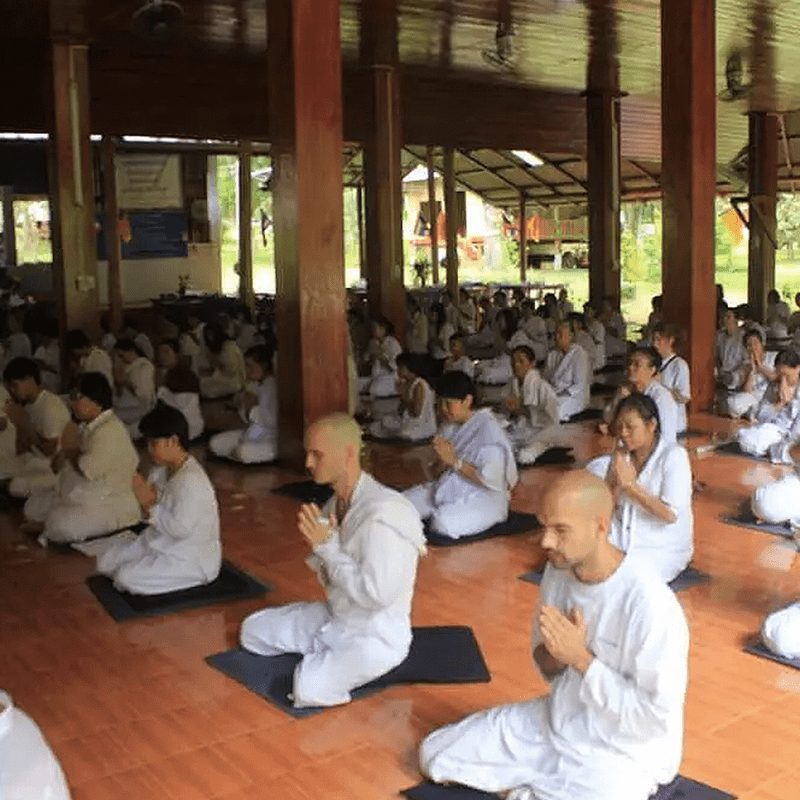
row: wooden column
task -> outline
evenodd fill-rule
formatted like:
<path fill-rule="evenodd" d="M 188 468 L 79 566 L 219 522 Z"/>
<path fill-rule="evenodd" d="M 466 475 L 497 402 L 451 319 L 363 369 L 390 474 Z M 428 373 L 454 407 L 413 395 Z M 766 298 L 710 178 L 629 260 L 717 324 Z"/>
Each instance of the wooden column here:
<path fill-rule="evenodd" d="M 458 302 L 459 279 L 458 272 L 458 259 L 457 240 L 458 218 L 457 197 L 453 148 L 447 147 L 443 150 L 443 171 L 446 245 L 446 285 L 453 295 L 454 302 Z"/>
<path fill-rule="evenodd" d="M 519 266 L 520 282 L 524 284 L 527 279 L 526 273 L 527 269 L 527 220 L 526 197 L 525 192 L 520 192 L 519 209 Z"/>
<path fill-rule="evenodd" d="M 238 187 L 238 208 L 239 212 L 238 227 L 239 298 L 243 304 L 253 311 L 255 307 L 255 300 L 253 276 L 252 239 L 252 191 L 251 168 L 252 142 L 240 139 L 238 151 L 238 170 L 239 174 Z"/>
<path fill-rule="evenodd" d="M 364 187 L 360 185 L 356 187 L 357 195 L 357 215 L 358 237 L 359 267 L 360 265 L 360 277 L 363 281 L 368 279 L 367 260 L 364 225 Z"/>
<path fill-rule="evenodd" d="M 105 135 L 102 142 L 102 160 L 106 250 L 107 258 L 107 272 L 109 323 L 112 332 L 117 333 L 122 327 L 124 308 L 121 261 L 122 257 L 119 230 L 119 211 L 117 193 L 115 158 L 117 143 L 115 138 Z"/>
<path fill-rule="evenodd" d="M 53 108 L 51 132 L 50 168 L 51 226 L 53 245 L 53 281 L 59 319 L 63 329 L 82 328 L 91 337 L 99 334 L 99 315 L 97 285 L 97 263 L 94 190 L 90 139 L 88 50 L 86 46 L 57 41 L 51 44 Z"/>
<path fill-rule="evenodd" d="M 682 327 L 686 333 L 687 349 L 685 354 L 692 376 L 692 410 L 710 409 L 714 394 L 714 340 L 716 323 L 715 260 L 716 105 L 715 68 L 715 0 L 671 0 L 661 4 L 662 100 L 663 271 L 662 280 L 665 319 Z"/>
<path fill-rule="evenodd" d="M 346 313 L 343 254 L 343 213 L 341 67 L 339 0 L 269 0 L 268 8 L 268 61 L 270 114 L 272 119 L 273 209 L 275 239 L 277 334 L 280 347 L 278 374 L 280 417 L 279 443 L 281 456 L 297 464 L 303 457 L 303 428 L 324 414 L 346 410 L 348 397 Z"/>
<path fill-rule="evenodd" d="M 587 178 L 589 217 L 589 292 L 590 302 L 599 309 L 604 298 L 610 298 L 614 307 L 619 309 L 621 284 L 620 259 L 620 163 L 619 100 L 614 91 L 590 89 L 587 94 Z"/>
<path fill-rule="evenodd" d="M 14 190 L 12 186 L 4 186 L 2 190 L 3 218 L 3 240 L 6 265 L 10 267 L 17 265 L 15 222 L 13 208 Z"/>
<path fill-rule="evenodd" d="M 402 145 L 400 81 L 397 48 L 397 15 L 396 0 L 372 0 L 361 4 L 361 62 L 369 68 L 371 121 L 364 145 L 364 169 L 366 188 L 366 229 L 368 284 L 368 303 L 370 314 L 384 316 L 394 324 L 399 339 L 403 342 L 406 317 L 405 291 L 403 282 L 402 193 L 402 174 L 401 153 Z"/>
<path fill-rule="evenodd" d="M 767 306 L 767 293 L 775 287 L 777 175 L 778 127 L 777 116 L 761 111 L 750 111 L 749 116 L 749 136 L 748 155 L 749 177 L 749 204 L 748 303 L 754 318 L 763 322 Z"/>
<path fill-rule="evenodd" d="M 430 241 L 431 251 L 430 255 L 431 261 L 431 283 L 436 286 L 439 282 L 439 256 L 438 221 L 436 190 L 436 178 L 434 168 L 434 150 L 432 146 L 428 146 L 426 150 L 428 199 L 429 211 Z"/>

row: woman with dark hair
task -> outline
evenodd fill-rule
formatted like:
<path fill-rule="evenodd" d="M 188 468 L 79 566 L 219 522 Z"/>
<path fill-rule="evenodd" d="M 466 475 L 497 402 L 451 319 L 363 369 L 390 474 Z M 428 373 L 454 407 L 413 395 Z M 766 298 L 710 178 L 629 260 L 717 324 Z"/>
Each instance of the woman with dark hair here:
<path fill-rule="evenodd" d="M 659 368 L 659 378 L 661 383 L 671 394 L 676 404 L 677 434 L 683 433 L 687 428 L 687 405 L 691 397 L 690 369 L 687 362 L 675 352 L 680 338 L 680 329 L 672 323 L 659 322 L 652 327 L 653 346 L 661 358 L 661 364 Z"/>
<path fill-rule="evenodd" d="M 800 441 L 800 355 L 792 350 L 782 350 L 777 356 L 775 362 L 775 379 L 767 389 L 755 412 L 755 423 L 751 426 L 740 429 L 737 433 L 738 444 L 745 453 L 756 456 L 768 456 L 773 463 L 792 464 L 789 453 L 790 447 Z"/>
<path fill-rule="evenodd" d="M 361 380 L 361 391 L 366 391 L 374 398 L 384 398 L 396 395 L 397 367 L 396 360 L 402 351 L 402 347 L 394 335 L 394 328 L 391 322 L 381 316 L 372 320 L 372 336 L 365 359 L 370 369 L 370 376 Z"/>
<path fill-rule="evenodd" d="M 448 357 L 450 340 L 457 332 L 455 327 L 448 319 L 445 308 L 441 303 L 435 303 L 429 310 L 429 352 L 432 358 L 437 361 L 443 361 Z"/>
<path fill-rule="evenodd" d="M 231 340 L 218 322 L 206 323 L 203 329 L 203 338 L 210 368 L 210 374 L 203 376 L 200 381 L 201 397 L 209 399 L 216 399 L 236 394 L 243 389 L 245 382 L 245 367 L 243 355 L 236 343 Z"/>
<path fill-rule="evenodd" d="M 688 454 L 682 446 L 664 441 L 661 435 L 658 409 L 654 401 L 646 395 L 636 393 L 621 400 L 616 408 L 611 428 L 618 445 L 612 454 L 594 459 L 586 468 L 606 480 L 615 498 L 615 511 L 609 535 L 611 542 L 630 557 L 645 563 L 666 582 L 671 581 L 687 567 L 693 555 L 692 477 Z"/>
<path fill-rule="evenodd" d="M 764 334 L 757 328 L 752 328 L 744 334 L 743 343 L 749 359 L 743 366 L 741 372 L 741 383 L 736 391 L 727 395 L 725 399 L 725 409 L 732 418 L 749 417 L 755 413 L 771 382 L 775 380 L 775 363 L 777 355 L 776 351 L 766 351 Z"/>
<path fill-rule="evenodd" d="M 156 401 L 155 366 L 143 353 L 139 347 L 132 339 L 119 338 L 114 347 L 114 370 L 115 388 L 114 409 L 118 417 L 128 428 L 129 433 L 133 435 L 138 429 L 138 423 L 154 406 Z"/>

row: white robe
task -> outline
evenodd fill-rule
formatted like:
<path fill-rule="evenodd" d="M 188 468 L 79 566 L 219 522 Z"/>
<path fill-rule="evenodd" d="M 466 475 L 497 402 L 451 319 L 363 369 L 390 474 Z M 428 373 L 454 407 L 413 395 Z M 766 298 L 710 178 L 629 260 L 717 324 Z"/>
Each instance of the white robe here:
<path fill-rule="evenodd" d="M 4 430 L 0 430 L 0 480 L 10 479 L 18 465 L 16 449 L 16 427 L 8 417 L 5 410 L 10 396 L 4 385 L 0 382 L 0 422 L 5 424 Z"/>
<path fill-rule="evenodd" d="M 476 468 L 482 480 L 482 486 L 466 479 L 455 469 L 447 469 L 437 480 L 415 486 L 405 491 L 404 495 L 411 501 L 423 519 L 430 519 L 431 529 L 440 534 L 455 539 L 481 532 L 508 517 L 511 490 L 519 479 L 510 441 L 489 409 L 482 409 L 475 412 L 467 422 L 458 426 L 449 426 L 441 433 L 451 440 L 459 457 Z"/>
<path fill-rule="evenodd" d="M 200 395 L 195 392 L 173 392 L 165 386 L 160 386 L 156 393 L 156 398 L 165 404 L 180 411 L 186 418 L 189 430 L 189 438 L 193 440 L 201 436 L 204 430 L 204 422 L 200 402 Z"/>
<path fill-rule="evenodd" d="M 662 383 L 654 379 L 648 384 L 643 393 L 652 399 L 658 410 L 662 440 L 668 443 L 673 443 L 677 442 L 678 424 L 678 406 L 671 393 Z"/>
<path fill-rule="evenodd" d="M 328 540 L 315 548 L 307 563 L 316 573 L 326 593 L 326 602 L 299 602 L 254 613 L 244 620 L 240 636 L 242 648 L 267 656 L 290 652 L 304 655 L 295 671 L 293 692 L 295 707 L 339 705 L 350 701 L 350 691 L 388 672 L 407 657 L 412 639 L 410 617 L 418 559 L 426 551 L 419 514 L 402 496 L 362 472 L 353 492 L 349 507 Z M 321 511 L 326 519 L 334 512 L 337 504 L 334 496 Z"/>
<path fill-rule="evenodd" d="M 138 425 L 139 421 L 154 407 L 156 398 L 155 379 L 155 368 L 152 362 L 144 357 L 138 357 L 132 363 L 124 365 L 124 373 L 127 384 L 114 398 L 114 409 L 118 417 L 128 426 Z"/>
<path fill-rule="evenodd" d="M 668 443 L 661 439 L 636 480 L 637 484 L 667 505 L 677 517 L 675 522 L 667 523 L 655 517 L 623 492 L 617 502 L 608 539 L 618 548 L 627 553 L 632 563 L 644 563 L 665 582 L 671 581 L 687 567 L 693 555 L 692 475 L 688 454 L 682 446 Z M 611 462 L 611 456 L 600 456 L 586 465 L 589 471 L 605 479 Z"/>
<path fill-rule="evenodd" d="M 572 416 L 585 410 L 590 405 L 590 390 L 592 373 L 589 359 L 584 349 L 574 343 L 566 353 L 558 349 L 551 350 L 547 357 L 544 375 L 553 387 L 559 399 L 561 420 L 567 420 Z"/>
<path fill-rule="evenodd" d="M 778 385 L 773 382 L 766 391 L 756 411 L 755 423 L 747 428 L 741 428 L 737 433 L 737 440 L 743 452 L 757 456 L 768 456 L 773 463 L 792 464 L 789 452 L 792 446 L 800 440 L 800 383 L 791 402 L 779 410 L 773 405 L 778 391 Z"/>
<path fill-rule="evenodd" d="M 57 395 L 61 390 L 61 353 L 58 340 L 53 340 L 47 346 L 41 345 L 37 348 L 33 355 L 34 359 L 49 368 L 41 370 L 42 386 Z"/>
<path fill-rule="evenodd" d="M 476 382 L 489 385 L 505 385 L 512 379 L 513 371 L 511 357 L 508 353 L 504 352 L 502 354 L 492 359 L 483 360 L 479 361 L 475 369 L 475 378 Z"/>
<path fill-rule="evenodd" d="M 544 361 L 547 355 L 548 345 L 547 325 L 543 318 L 535 314 L 526 320 L 522 320 L 519 325 L 520 329 L 526 334 L 531 343 L 537 362 Z"/>
<path fill-rule="evenodd" d="M 429 328 L 427 316 L 422 312 L 418 310 L 409 320 L 409 324 L 407 334 L 407 348 L 409 352 L 417 354 L 427 354 L 428 350 Z"/>
<path fill-rule="evenodd" d="M 445 321 L 437 332 L 432 330 L 429 346 L 431 356 L 436 360 L 441 360 L 448 357 L 450 350 L 450 338 L 455 334 L 456 329 L 449 321 Z"/>
<path fill-rule="evenodd" d="M 212 484 L 202 467 L 191 455 L 176 473 L 170 475 L 165 467 L 157 467 L 150 472 L 149 480 L 158 490 L 158 500 L 149 512 L 148 527 L 137 537 L 127 531 L 108 540 L 81 546 L 82 551 L 97 555 L 97 572 L 111 577 L 119 590 L 145 595 L 175 591 L 209 583 L 217 578 L 221 565 L 222 554 L 218 505 Z"/>
<path fill-rule="evenodd" d="M 516 377 L 512 380 L 511 395 L 520 398 L 523 412 L 513 419 L 507 430 L 508 436 L 513 446 L 517 462 L 523 464 L 533 463 L 548 447 L 547 436 L 555 431 L 560 421 L 560 406 L 555 392 L 548 382 L 544 380 L 535 368 L 531 368 L 526 374 L 522 386 Z"/>
<path fill-rule="evenodd" d="M 570 666 L 552 680 L 549 696 L 490 709 L 433 732 L 420 744 L 421 771 L 436 782 L 452 781 L 490 792 L 512 791 L 508 800 L 646 800 L 658 786 L 674 779 L 682 757 L 684 706 L 687 678 L 689 636 L 686 620 L 673 592 L 626 559 L 609 579 L 592 585 L 579 582 L 570 571 L 547 567 L 541 584 L 540 603 L 555 606 L 565 613 L 580 607 L 587 625 L 587 646 L 595 656 L 585 676 Z M 533 648 L 540 643 L 538 621 L 534 623 Z"/>
<path fill-rule="evenodd" d="M 44 455 L 37 447 L 19 455 L 11 466 L 9 492 L 14 497 L 28 497 L 32 492 L 54 488 L 57 483 L 57 477 L 51 468 L 51 457 Z M 64 430 L 71 418 L 70 412 L 61 397 L 43 389 L 32 403 L 25 406 L 25 410 L 29 418 L 32 429 L 45 440 L 59 439 L 59 444 L 56 453 L 60 447 L 60 440 Z"/>
<path fill-rule="evenodd" d="M 800 600 L 787 607 L 768 616 L 763 623 L 761 634 L 767 648 L 778 655 L 787 658 L 800 658 Z"/>
<path fill-rule="evenodd" d="M 133 339 L 134 344 L 139 348 L 145 358 L 152 362 L 155 356 L 153 345 L 149 337 L 144 332 L 138 332 Z"/>
<path fill-rule="evenodd" d="M 132 483 L 140 458 L 132 443 L 125 427 L 112 410 L 106 410 L 80 430 L 80 452 L 77 471 L 68 462 L 58 475 L 58 488 L 32 494 L 25 504 L 25 516 L 30 520 L 44 523 L 44 537 L 51 541 L 72 542 L 113 532 L 138 522 L 141 517 L 140 508 L 132 489 Z"/>
<path fill-rule="evenodd" d="M 590 334 L 584 330 L 579 330 L 575 337 L 575 343 L 584 349 L 589 360 L 592 373 L 602 368 L 606 361 L 605 354 L 604 345 L 599 349 L 594 340 Z"/>
<path fill-rule="evenodd" d="M 660 380 L 663 386 L 671 392 L 675 390 L 689 401 L 691 397 L 690 372 L 688 364 L 684 359 L 674 354 L 663 363 L 660 370 Z M 676 429 L 678 434 L 683 433 L 687 428 L 687 404 L 676 401 L 673 394 L 673 400 L 676 406 Z"/>
<path fill-rule="evenodd" d="M 462 356 L 461 358 L 457 359 L 450 358 L 446 359 L 443 370 L 445 372 L 454 372 L 458 371 L 462 372 L 472 379 L 474 378 L 475 372 L 475 365 L 473 360 L 466 356 Z"/>
<path fill-rule="evenodd" d="M 223 432 L 214 436 L 209 440 L 209 447 L 215 455 L 244 463 L 262 463 L 272 461 L 277 457 L 278 439 L 278 409 L 277 384 L 274 376 L 270 375 L 254 388 L 259 402 L 248 412 L 246 429 Z"/>
<path fill-rule="evenodd" d="M 223 344 L 221 351 L 216 356 L 216 363 L 211 375 L 200 377 L 200 389 L 201 397 L 209 399 L 217 399 L 232 395 L 241 391 L 245 384 L 245 369 L 244 358 L 241 351 L 234 341 L 226 340 Z"/>
<path fill-rule="evenodd" d="M 114 384 L 112 359 L 109 354 L 103 349 L 96 347 L 92 347 L 86 357 L 81 360 L 81 369 L 82 373 L 97 372 L 104 375 L 113 389 Z"/>
<path fill-rule="evenodd" d="M 756 371 L 750 392 L 738 391 L 729 395 L 726 400 L 726 410 L 731 417 L 738 418 L 754 413 L 770 385 L 770 380 L 759 371 Z M 764 356 L 764 364 L 767 368 L 774 369 L 777 351 L 765 351 Z M 742 367 L 741 374 L 742 381 L 744 381 L 747 373 L 746 365 Z"/>
<path fill-rule="evenodd" d="M 741 331 L 737 330 L 732 336 L 725 331 L 717 331 L 715 345 L 717 364 L 717 380 L 731 391 L 741 384 L 741 373 L 748 360 L 748 354 L 743 344 Z"/>
<path fill-rule="evenodd" d="M 418 377 L 413 381 L 408 393 L 413 397 L 417 387 L 421 387 L 423 392 L 423 402 L 419 416 L 412 416 L 406 407 L 401 414 L 387 414 L 370 426 L 370 432 L 373 437 L 386 439 L 399 438 L 417 441 L 430 438 L 436 433 L 437 425 L 435 402 L 436 397 L 434 392 L 425 379 Z"/>
<path fill-rule="evenodd" d="M 605 348 L 607 358 L 615 358 L 621 356 L 625 356 L 627 352 L 626 325 L 624 318 L 619 312 L 613 312 L 605 325 Z"/>
<path fill-rule="evenodd" d="M 26 714 L 15 707 L 9 694 L 0 690 L 0 797 L 4 800 L 70 800 L 70 792 L 63 772 L 58 761 L 36 723 Z"/>
<path fill-rule="evenodd" d="M 598 319 L 587 320 L 586 329 L 595 344 L 595 356 L 594 369 L 597 370 L 601 369 L 605 366 L 607 361 L 606 344 L 606 330 L 602 323 Z"/>
<path fill-rule="evenodd" d="M 756 488 L 751 499 L 751 510 L 755 517 L 769 524 L 777 525 L 788 522 L 795 528 L 800 528 L 800 476 L 796 473 L 792 473 L 770 481 Z"/>
<path fill-rule="evenodd" d="M 397 379 L 397 369 L 396 360 L 403 350 L 395 336 L 386 335 L 380 342 L 372 357 L 371 376 L 360 381 L 362 391 L 367 392 L 374 398 L 383 398 L 397 395 L 396 383 Z M 375 348 L 375 344 L 371 343 L 371 347 Z"/>

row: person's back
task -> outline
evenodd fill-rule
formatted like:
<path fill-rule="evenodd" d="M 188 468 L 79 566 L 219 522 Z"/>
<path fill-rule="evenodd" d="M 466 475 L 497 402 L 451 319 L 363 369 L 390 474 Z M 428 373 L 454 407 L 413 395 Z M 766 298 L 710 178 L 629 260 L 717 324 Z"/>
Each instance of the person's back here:
<path fill-rule="evenodd" d="M 673 443 L 677 442 L 678 426 L 678 406 L 669 390 L 657 379 L 653 379 L 644 391 L 645 394 L 653 399 L 658 409 L 661 428 L 661 438 L 668 443 Z"/>

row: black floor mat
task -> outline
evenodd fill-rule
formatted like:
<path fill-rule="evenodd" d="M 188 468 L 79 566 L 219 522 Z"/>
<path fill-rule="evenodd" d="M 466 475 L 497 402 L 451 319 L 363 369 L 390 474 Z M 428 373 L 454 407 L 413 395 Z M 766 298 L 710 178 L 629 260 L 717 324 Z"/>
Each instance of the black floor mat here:
<path fill-rule="evenodd" d="M 333 495 L 334 490 L 330 485 L 318 484 L 311 480 L 286 483 L 272 490 L 272 493 L 298 500 L 303 503 L 314 503 L 320 506 L 324 505 Z"/>
<path fill-rule="evenodd" d="M 415 683 L 474 683 L 491 681 L 491 677 L 472 629 L 464 626 L 414 627 L 411 648 L 405 661 L 385 675 L 351 692 L 352 699 L 358 699 L 375 693 L 391 685 Z M 292 716 L 302 718 L 321 712 L 325 708 L 295 708 L 287 695 L 292 691 L 294 669 L 301 659 L 300 655 L 260 656 L 238 648 L 206 657 L 206 662 Z"/>
<path fill-rule="evenodd" d="M 773 524 L 761 522 L 757 521 L 752 512 L 749 502 L 745 502 L 736 514 L 724 515 L 720 518 L 727 524 L 752 530 L 763 533 L 767 533 L 786 538 L 793 538 L 793 532 L 789 523 Z"/>
<path fill-rule="evenodd" d="M 756 656 L 773 661 L 780 664 L 800 670 L 800 658 L 788 658 L 772 652 L 760 641 L 754 641 L 744 646 L 744 651 Z"/>
<path fill-rule="evenodd" d="M 511 511 L 506 521 L 497 524 L 486 530 L 475 534 L 454 539 L 431 531 L 426 521 L 424 532 L 428 543 L 434 546 L 454 546 L 483 540 L 499 536 L 522 534 L 537 530 L 541 526 L 538 518 L 532 514 Z"/>

